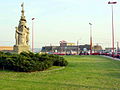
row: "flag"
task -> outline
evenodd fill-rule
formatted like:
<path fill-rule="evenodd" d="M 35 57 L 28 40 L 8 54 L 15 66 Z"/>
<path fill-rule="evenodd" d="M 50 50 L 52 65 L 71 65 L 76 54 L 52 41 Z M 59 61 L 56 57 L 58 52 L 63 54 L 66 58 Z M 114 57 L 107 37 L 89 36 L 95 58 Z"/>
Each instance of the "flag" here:
<path fill-rule="evenodd" d="M 118 2 L 110 2 L 109 0 L 108 4 L 116 4 Z"/>
<path fill-rule="evenodd" d="M 90 22 L 89 25 L 92 25 Z"/>
<path fill-rule="evenodd" d="M 35 18 L 32 18 L 33 21 Z"/>

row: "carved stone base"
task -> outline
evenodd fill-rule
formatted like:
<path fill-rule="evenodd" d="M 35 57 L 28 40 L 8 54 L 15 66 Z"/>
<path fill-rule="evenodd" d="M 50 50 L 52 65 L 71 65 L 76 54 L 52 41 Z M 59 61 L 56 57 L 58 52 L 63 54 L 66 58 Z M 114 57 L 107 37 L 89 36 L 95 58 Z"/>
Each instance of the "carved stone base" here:
<path fill-rule="evenodd" d="M 18 46 L 14 45 L 13 49 L 14 47 L 14 50 L 15 53 L 20 53 L 24 51 L 26 52 L 30 51 L 30 46 L 29 45 L 25 46 L 19 45 Z"/>

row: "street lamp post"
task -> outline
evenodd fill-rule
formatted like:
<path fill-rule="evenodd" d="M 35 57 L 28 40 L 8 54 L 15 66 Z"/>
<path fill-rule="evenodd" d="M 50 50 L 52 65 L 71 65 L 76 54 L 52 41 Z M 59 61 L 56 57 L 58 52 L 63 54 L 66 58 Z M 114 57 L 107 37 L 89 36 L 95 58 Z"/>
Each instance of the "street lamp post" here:
<path fill-rule="evenodd" d="M 89 23 L 90 27 L 90 55 L 92 55 L 92 25 L 93 24 Z"/>
<path fill-rule="evenodd" d="M 77 39 L 77 55 L 79 55 L 79 41 Z"/>
<path fill-rule="evenodd" d="M 32 18 L 32 52 L 34 52 L 34 19 L 36 18 Z"/>
<path fill-rule="evenodd" d="M 109 0 L 108 4 L 111 4 L 112 14 L 112 54 L 114 58 L 114 21 L 113 18 L 114 20 L 113 15 L 113 4 L 116 4 L 118 2 L 110 2 Z"/>
<path fill-rule="evenodd" d="M 119 42 L 117 42 L 117 54 L 119 51 Z"/>

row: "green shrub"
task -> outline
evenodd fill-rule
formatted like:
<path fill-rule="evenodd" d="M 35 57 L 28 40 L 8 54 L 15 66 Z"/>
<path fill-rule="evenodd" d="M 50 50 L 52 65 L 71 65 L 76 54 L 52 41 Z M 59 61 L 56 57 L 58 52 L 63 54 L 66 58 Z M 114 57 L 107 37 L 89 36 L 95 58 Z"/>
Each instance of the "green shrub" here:
<path fill-rule="evenodd" d="M 65 60 L 64 59 L 63 57 L 59 57 L 58 59 L 57 57 L 57 61 L 56 59 L 53 65 L 56 66 L 67 66 L 68 64 L 69 63 Z"/>
<path fill-rule="evenodd" d="M 0 52 L 0 69 L 4 69 L 3 70 L 5 69 L 17 71 L 22 72 L 27 72 L 40 71 L 45 70 L 54 65 L 55 66 L 67 66 L 68 62 L 62 57 L 55 55 L 41 54 L 41 55 L 37 53 L 37 54 L 30 52 L 23 52 L 19 54 L 15 54 L 7 53 Z"/>

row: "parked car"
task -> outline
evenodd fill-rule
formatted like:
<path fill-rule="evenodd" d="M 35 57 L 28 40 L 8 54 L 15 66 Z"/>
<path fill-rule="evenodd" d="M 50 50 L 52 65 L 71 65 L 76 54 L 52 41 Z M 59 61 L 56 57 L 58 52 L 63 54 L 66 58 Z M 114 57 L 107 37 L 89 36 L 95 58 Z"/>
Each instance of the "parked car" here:
<path fill-rule="evenodd" d="M 93 55 L 100 55 L 100 53 L 96 52 L 94 53 L 91 54 Z"/>
<path fill-rule="evenodd" d="M 79 55 L 89 55 L 89 53 L 87 52 L 80 52 Z"/>
<path fill-rule="evenodd" d="M 120 58 L 120 52 L 116 52 L 118 53 L 114 54 L 115 59 L 116 58 Z"/>

